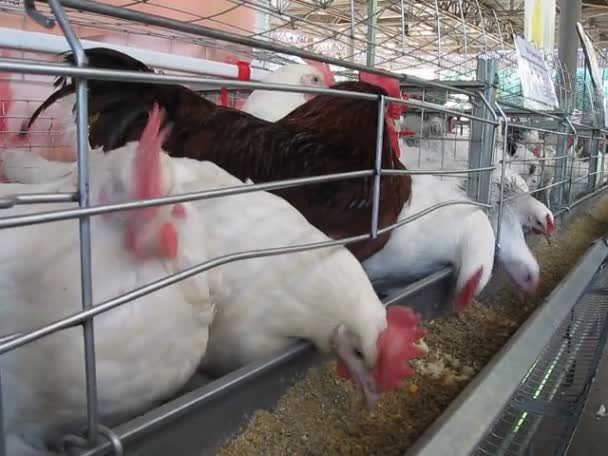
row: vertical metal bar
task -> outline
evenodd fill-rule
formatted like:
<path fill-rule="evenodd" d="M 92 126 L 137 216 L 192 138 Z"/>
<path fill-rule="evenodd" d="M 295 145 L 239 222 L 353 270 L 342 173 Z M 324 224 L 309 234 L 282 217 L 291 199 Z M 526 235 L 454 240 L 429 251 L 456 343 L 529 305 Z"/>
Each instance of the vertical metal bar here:
<path fill-rule="evenodd" d="M 500 188 L 498 206 L 497 226 L 495 235 L 497 248 L 500 249 L 501 223 L 502 223 L 504 199 L 504 184 L 506 168 L 507 144 L 507 134 L 509 126 L 508 118 L 500 106 L 496 103 L 496 107 L 504 121 L 504 133 L 502 136 L 502 142 L 501 146 L 503 151 L 501 163 L 501 171 Z M 500 126 L 496 127 L 500 129 Z"/>
<path fill-rule="evenodd" d="M 434 0 L 435 9 L 437 26 L 437 60 L 438 58 L 437 64 L 438 66 L 437 79 L 441 81 L 442 55 L 441 51 L 442 49 L 441 43 L 442 39 L 441 30 L 441 25 L 440 12 L 438 4 L 438 0 Z"/>
<path fill-rule="evenodd" d="M 375 53 L 376 39 L 377 17 L 377 0 L 369 0 L 368 9 L 368 18 L 367 41 L 367 67 L 375 67 Z"/>
<path fill-rule="evenodd" d="M 558 149 L 560 153 L 561 160 L 557 161 L 555 176 L 555 182 L 563 182 L 566 178 L 568 172 L 570 159 L 568 155 L 568 137 L 564 135 L 559 135 L 558 140 Z M 570 165 L 570 181 L 560 185 L 559 191 L 551 192 L 554 198 L 552 203 L 557 208 L 570 207 L 571 181 L 571 173 L 572 169 Z M 559 131 L 566 134 L 573 134 L 576 142 L 577 131 L 567 116 L 563 117 L 565 122 L 560 125 Z"/>
<path fill-rule="evenodd" d="M 405 11 L 404 0 L 400 0 L 401 14 L 401 37 L 402 51 L 405 55 L 406 52 L 405 45 L 405 25 L 406 27 L 405 18 Z"/>
<path fill-rule="evenodd" d="M 76 92 L 78 157 L 78 175 L 79 207 L 86 207 L 90 205 L 89 198 L 88 132 L 88 113 L 87 80 L 75 78 Z M 97 444 L 98 438 L 98 408 L 95 354 L 93 319 L 87 321 L 83 324 L 87 405 L 88 439 L 91 446 Z M 92 286 L 90 217 L 82 216 L 79 220 L 80 242 L 81 290 L 82 306 L 84 310 L 93 306 Z M 52 11 L 66 38 L 74 54 L 76 66 L 84 68 L 87 64 L 87 58 L 80 41 L 73 30 L 59 0 L 48 0 Z"/>
<path fill-rule="evenodd" d="M 487 52 L 488 48 L 487 38 L 487 34 L 485 28 L 485 23 L 483 15 L 483 12 L 481 8 L 478 0 L 475 0 L 475 1 L 479 15 L 480 22 L 481 28 L 483 35 L 484 48 L 484 52 Z"/>
<path fill-rule="evenodd" d="M 351 37 L 350 35 L 351 40 L 350 44 L 351 52 L 351 61 L 355 64 L 355 60 L 356 44 L 355 46 L 356 38 L 355 17 L 355 13 L 354 0 L 350 0 L 350 12 L 351 16 L 350 31 Z"/>
<path fill-rule="evenodd" d="M 7 456 L 6 449 L 6 434 L 4 424 L 4 414 L 2 398 L 2 392 L 1 371 L 0 373 L 0 456 Z"/>
<path fill-rule="evenodd" d="M 495 9 L 492 8 L 491 12 L 492 12 L 498 28 L 498 34 L 500 41 L 500 50 L 504 50 L 505 49 L 504 42 L 503 34 L 501 24 L 501 22 L 498 17 Z"/>
<path fill-rule="evenodd" d="M 564 64 L 571 81 L 576 81 L 576 72 L 578 56 L 579 38 L 577 32 L 576 24 L 580 21 L 582 10 L 582 0 L 562 0 L 560 3 L 559 28 L 559 58 Z M 571 88 L 572 92 L 576 90 L 575 86 Z"/>
<path fill-rule="evenodd" d="M 596 92 L 593 88 L 588 86 L 591 107 L 592 125 L 593 126 L 592 137 L 590 147 L 588 173 L 588 182 L 587 189 L 588 193 L 593 192 L 597 184 L 600 177 L 597 173 L 600 162 L 598 157 L 599 151 L 599 141 L 603 124 L 603 115 L 601 114 L 603 110 L 603 101 L 601 93 Z"/>
<path fill-rule="evenodd" d="M 594 129 L 592 135 L 589 158 L 587 192 L 590 193 L 594 191 L 600 177 L 599 173 L 598 175 L 600 161 L 599 158 L 599 136 L 600 132 L 598 129 Z"/>
<path fill-rule="evenodd" d="M 371 233 L 372 239 L 376 239 L 378 236 L 379 212 L 380 200 L 380 189 L 381 179 L 382 159 L 383 143 L 384 123 L 385 99 L 384 96 L 380 96 L 378 104 L 378 118 L 376 144 L 376 150 L 374 172 L 373 202 L 372 213 Z"/>
<path fill-rule="evenodd" d="M 460 15 L 462 26 L 463 37 L 464 55 L 465 63 L 465 67 L 466 69 L 469 58 L 468 60 L 468 43 L 466 23 L 464 15 L 463 7 L 463 3 L 462 0 L 458 0 L 459 5 Z"/>
<path fill-rule="evenodd" d="M 489 124 L 484 124 L 473 119 L 471 120 L 470 135 L 469 168 L 488 167 L 493 165 L 494 134 L 496 126 Z M 484 95 L 492 107 L 495 103 L 496 89 L 495 85 L 496 69 L 496 60 L 479 57 L 477 61 L 477 80 L 484 83 L 486 87 Z M 479 173 L 470 173 L 467 183 L 467 193 L 471 198 L 484 203 L 489 203 L 489 196 L 492 170 Z M 489 119 L 492 114 L 486 105 L 477 100 L 473 109 L 473 116 Z"/>

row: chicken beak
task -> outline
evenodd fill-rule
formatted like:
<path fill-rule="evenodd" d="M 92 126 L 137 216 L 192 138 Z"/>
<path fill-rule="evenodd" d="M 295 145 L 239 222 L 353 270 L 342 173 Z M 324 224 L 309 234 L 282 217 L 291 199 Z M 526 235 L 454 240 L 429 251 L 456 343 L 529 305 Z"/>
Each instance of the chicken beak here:
<path fill-rule="evenodd" d="M 377 404 L 379 395 L 376 381 L 373 375 L 364 365 L 362 360 L 347 356 L 342 358 L 341 358 L 349 372 L 351 378 L 359 388 L 369 410 L 373 409 Z"/>
<path fill-rule="evenodd" d="M 352 347 L 343 325 L 340 325 L 334 334 L 333 341 L 334 348 L 338 357 L 342 364 L 342 368 L 345 368 L 348 372 L 348 376 L 354 381 L 361 391 L 367 405 L 369 409 L 374 408 L 378 400 L 379 392 L 376 380 L 372 369 L 368 368 L 362 358 L 354 354 Z"/>
<path fill-rule="evenodd" d="M 356 381 L 360 388 L 366 403 L 368 409 L 372 410 L 377 404 L 379 395 L 376 383 L 372 376 L 366 371 L 361 375 L 355 375 Z"/>

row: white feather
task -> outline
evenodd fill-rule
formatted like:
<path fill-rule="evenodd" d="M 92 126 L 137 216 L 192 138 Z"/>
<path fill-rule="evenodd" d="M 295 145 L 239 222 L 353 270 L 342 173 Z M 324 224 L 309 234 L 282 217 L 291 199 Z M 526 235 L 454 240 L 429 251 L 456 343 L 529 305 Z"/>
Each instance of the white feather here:
<path fill-rule="evenodd" d="M 112 425 L 141 412 L 176 392 L 192 375 L 205 351 L 214 308 L 207 281 L 209 274 L 201 274 L 104 313 L 95 319 L 95 338 L 99 409 L 101 420 L 105 425 Z M 86 420 L 86 403 L 82 328 L 76 327 L 49 336 L 5 354 L 0 357 L 6 432 L 11 434 L 9 456 L 23 455 L 23 447 L 40 448 L 43 443 L 55 441 L 66 432 L 78 432 Z M 0 333 L 4 334 L 38 327 L 81 310 L 81 297 L 78 220 L 67 221 L 3 230 L 0 245 L 3 253 L 1 263 Z M 187 204 L 187 218 L 174 222 L 179 233 L 180 249 L 176 260 L 136 259 L 123 248 L 124 234 L 119 215 L 106 218 L 100 216 L 91 218 L 92 249 L 93 297 L 96 304 L 207 259 L 204 227 L 195 210 Z M 91 177 L 91 196 L 94 204 L 98 204 L 102 188 L 111 192 L 113 188 L 128 187 L 125 177 L 130 175 L 134 142 L 95 161 Z M 0 194 L 74 190 L 74 173 L 61 180 L 38 186 L 6 184 L 0 186 Z M 19 206 L 2 213 L 10 215 L 49 210 L 48 206 Z M 70 208 L 75 204 L 62 204 L 54 208 Z"/>
<path fill-rule="evenodd" d="M 242 110 L 264 120 L 274 122 L 282 118 L 307 101 L 304 93 L 261 90 L 254 90 L 243 105 Z M 299 64 L 292 63 L 283 66 L 266 77 L 260 82 L 269 83 L 275 83 L 295 85 L 302 85 L 312 87 L 324 87 L 324 76 L 322 72 L 313 66 L 305 64 Z"/>
<path fill-rule="evenodd" d="M 479 269 L 483 268 L 482 276 L 475 294 L 479 293 L 488 282 L 493 268 L 495 240 L 490 222 L 482 209 L 468 204 L 461 204 L 442 207 L 412 222 L 398 228 L 394 231 L 384 248 L 363 263 L 366 271 L 372 280 L 393 279 L 414 279 L 425 275 L 443 265 L 452 265 L 456 268 L 458 276 L 456 287 L 459 291 Z M 463 192 L 453 184 L 428 175 L 413 175 L 410 200 L 404 207 L 398 218 L 402 220 L 438 204 L 453 201 L 470 201 Z"/>
<path fill-rule="evenodd" d="M 328 351 L 332 333 L 340 323 L 344 323 L 359 339 L 358 344 L 368 360 L 374 360 L 377 337 L 386 325 L 385 311 L 359 263 L 349 251 L 342 247 L 333 247 L 283 255 L 250 259 L 224 265 L 219 268 L 231 290 L 228 296 L 218 301 L 218 312 L 210 331 L 210 340 L 203 364 L 204 368 L 218 375 L 285 349 L 296 337 L 312 340 L 321 350 Z M 255 192 L 223 198 L 199 201 L 194 204 L 206 218 L 213 221 L 207 231 L 215 256 L 270 247 L 279 247 L 327 241 L 327 237 L 307 222 L 303 216 L 283 199 L 266 192 Z M 191 171 L 195 178 L 183 184 L 187 191 L 227 187 L 243 183 L 212 163 L 185 159 L 174 159 L 182 167 Z"/>

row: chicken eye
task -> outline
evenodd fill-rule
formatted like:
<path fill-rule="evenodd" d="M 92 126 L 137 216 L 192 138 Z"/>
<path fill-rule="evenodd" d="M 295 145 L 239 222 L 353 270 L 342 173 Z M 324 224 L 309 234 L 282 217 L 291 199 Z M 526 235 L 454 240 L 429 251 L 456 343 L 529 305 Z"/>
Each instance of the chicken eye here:
<path fill-rule="evenodd" d="M 363 356 L 362 352 L 358 349 L 355 349 L 354 352 L 355 355 L 358 359 L 363 360 Z"/>
<path fill-rule="evenodd" d="M 315 83 L 319 83 L 320 81 L 320 80 L 318 76 L 314 76 L 313 75 L 312 80 Z"/>
<path fill-rule="evenodd" d="M 530 174 L 534 174 L 536 171 L 536 165 L 531 165 L 530 168 Z"/>

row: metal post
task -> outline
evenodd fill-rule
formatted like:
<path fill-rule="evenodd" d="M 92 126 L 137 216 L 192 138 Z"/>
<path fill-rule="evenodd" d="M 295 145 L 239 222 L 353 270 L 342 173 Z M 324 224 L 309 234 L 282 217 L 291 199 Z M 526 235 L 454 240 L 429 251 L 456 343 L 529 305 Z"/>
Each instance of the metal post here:
<path fill-rule="evenodd" d="M 1 375 L 0 377 L 0 456 L 7 456 L 6 449 L 6 435 L 4 423 L 4 413 L 2 400 L 2 396 Z"/>
<path fill-rule="evenodd" d="M 493 163 L 493 157 L 495 133 L 496 126 L 472 120 L 471 124 L 469 162 L 469 168 L 491 167 Z M 477 61 L 477 80 L 486 84 L 486 88 L 483 95 L 489 103 L 493 106 L 495 102 L 497 69 L 496 60 L 480 57 Z M 468 175 L 467 194 L 473 199 L 483 203 L 489 203 L 492 170 L 476 173 L 472 173 Z M 475 100 L 473 111 L 474 116 L 486 119 L 491 119 L 492 115 L 487 105 L 479 100 Z"/>
<path fill-rule="evenodd" d="M 350 31 L 350 39 L 351 59 L 352 63 L 355 63 L 356 41 L 355 15 L 355 11 L 354 0 L 350 0 L 350 12 L 351 16 Z"/>
<path fill-rule="evenodd" d="M 371 229 L 371 235 L 372 239 L 377 239 L 378 234 L 380 199 L 380 189 L 381 179 L 382 159 L 384 126 L 385 96 L 380 96 L 378 104 L 378 116 L 375 159 L 374 174 L 373 200 Z"/>
<path fill-rule="evenodd" d="M 576 73 L 579 42 L 576 25 L 581 20 L 582 6 L 582 0 L 559 0 L 560 9 L 559 26 L 559 58 L 564 65 L 572 83 L 571 91 L 575 91 L 576 81 Z"/>
<path fill-rule="evenodd" d="M 377 0 L 369 0 L 368 9 L 368 19 L 367 42 L 367 67 L 375 67 L 375 54 L 376 38 L 377 16 Z"/>
<path fill-rule="evenodd" d="M 553 183 L 564 182 L 569 174 L 569 164 L 570 160 L 568 157 L 568 138 L 567 134 L 575 134 L 576 132 L 566 117 L 566 122 L 562 122 L 559 127 L 558 131 L 563 134 L 558 135 L 557 142 Z M 570 192 L 570 183 L 564 183 L 551 190 L 551 204 L 553 211 L 558 210 L 563 208 L 569 200 Z"/>
<path fill-rule="evenodd" d="M 78 163 L 78 177 L 79 207 L 84 208 L 90 205 L 89 199 L 88 132 L 88 102 L 87 83 L 85 79 L 75 78 L 76 92 Z M 91 447 L 98 443 L 98 407 L 93 319 L 88 319 L 83 323 L 84 335 L 85 370 L 86 385 L 88 428 L 88 440 Z M 90 219 L 87 215 L 79 218 L 80 239 L 81 292 L 82 306 L 85 310 L 93 306 L 92 287 L 91 244 Z M 77 67 L 87 67 L 87 58 L 79 39 L 72 28 L 59 0 L 49 0 L 49 5 L 73 53 Z"/>
<path fill-rule="evenodd" d="M 603 166 L 603 162 L 599 159 L 600 149 L 600 138 L 604 120 L 603 115 L 603 97 L 600 91 L 599 93 L 592 87 L 589 94 L 591 107 L 591 121 L 593 128 L 592 133 L 592 137 L 589 154 L 589 164 L 587 192 L 590 193 L 594 191 L 597 186 L 601 185 L 602 173 L 600 173 L 600 166 Z"/>

